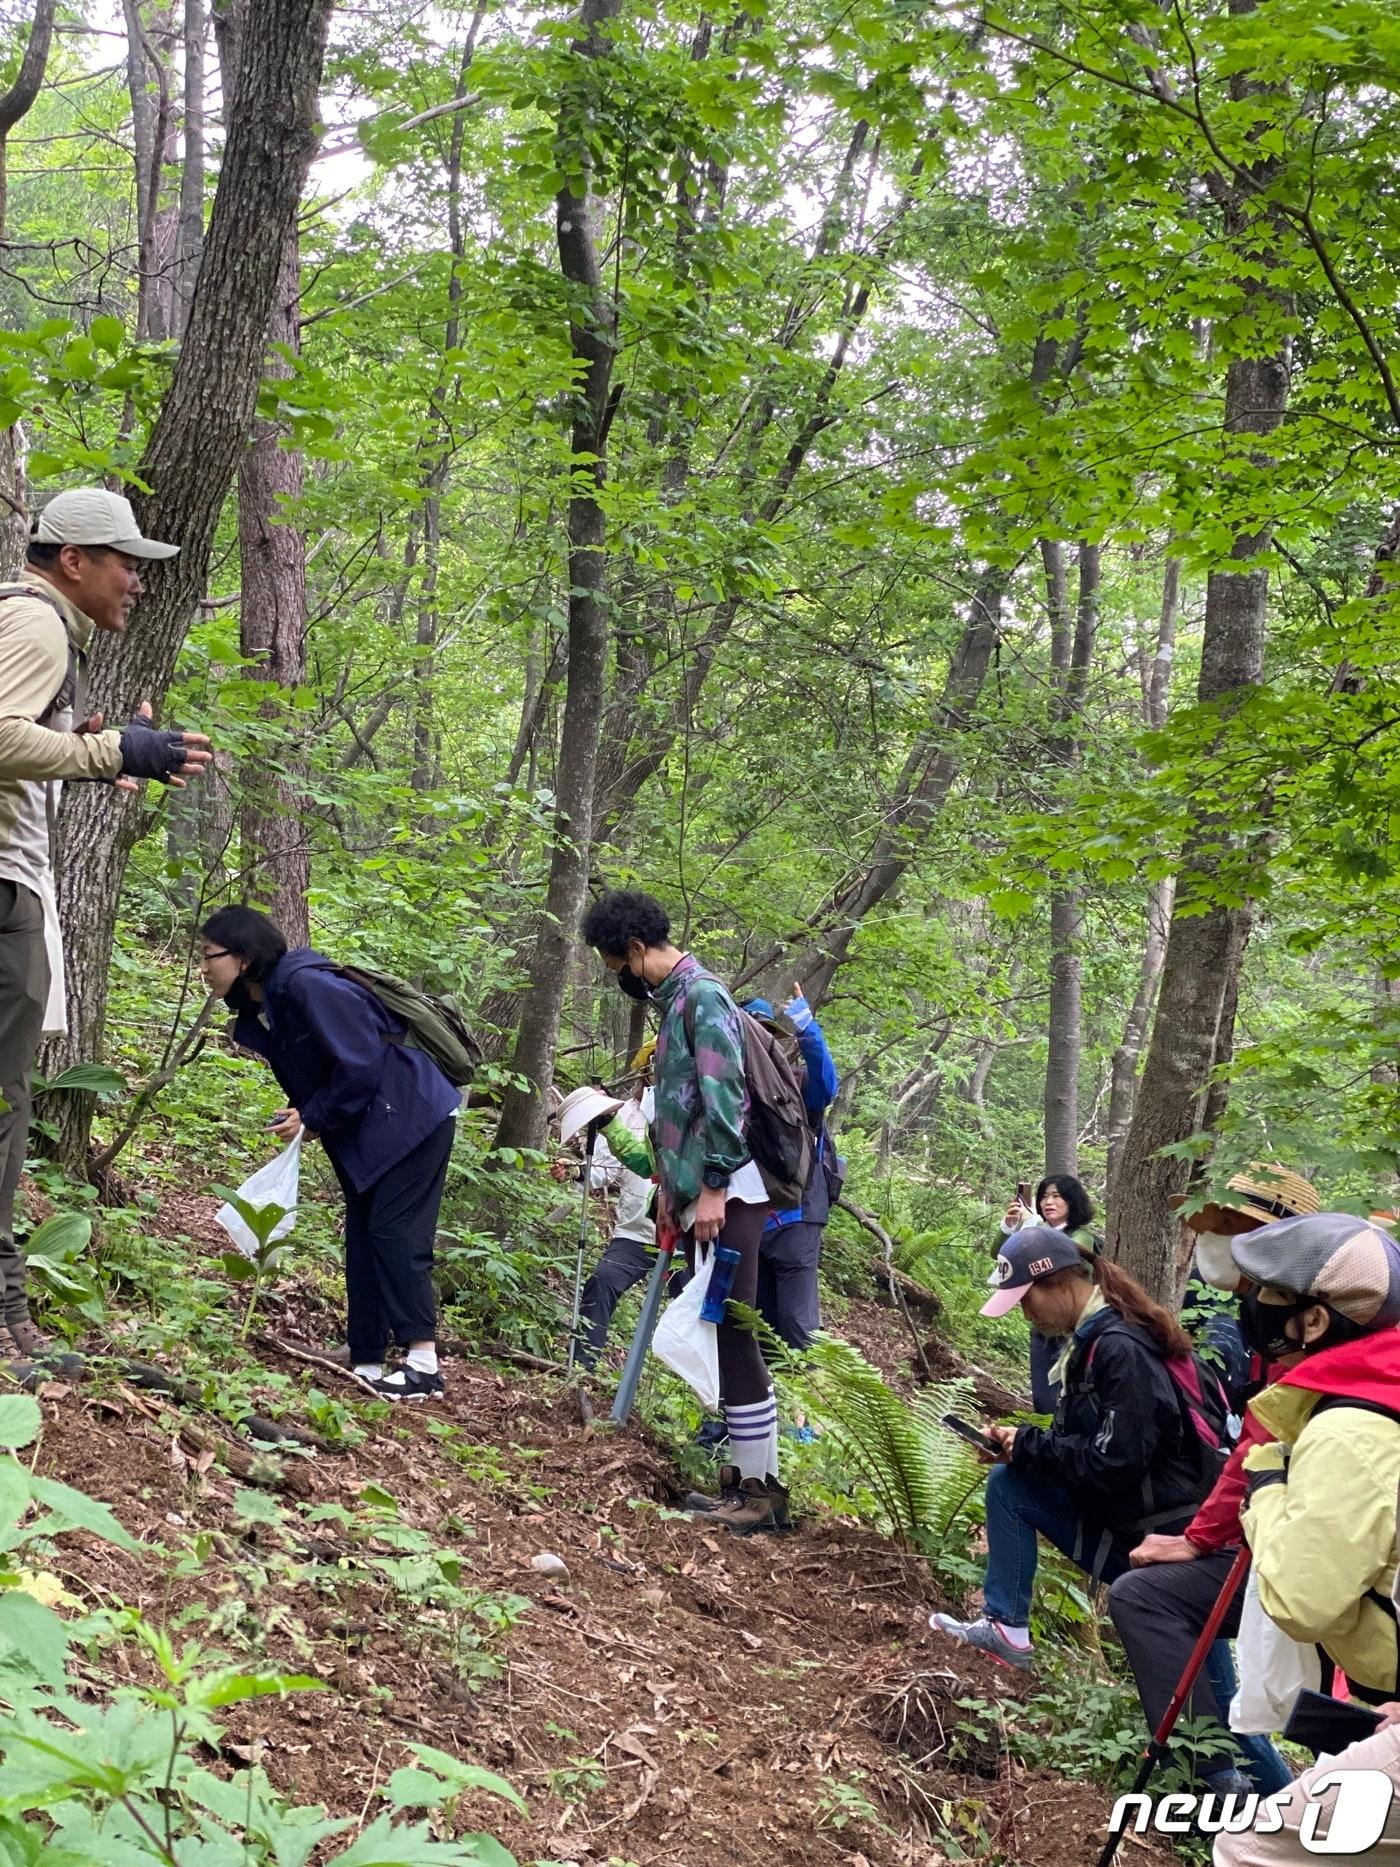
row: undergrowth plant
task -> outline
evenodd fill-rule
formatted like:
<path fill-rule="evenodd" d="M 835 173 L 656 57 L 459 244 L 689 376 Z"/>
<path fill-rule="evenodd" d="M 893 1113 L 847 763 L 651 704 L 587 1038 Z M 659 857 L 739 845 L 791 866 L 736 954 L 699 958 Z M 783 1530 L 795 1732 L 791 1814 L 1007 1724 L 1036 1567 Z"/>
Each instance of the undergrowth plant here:
<path fill-rule="evenodd" d="M 516 1867 L 515 1857 L 486 1833 L 439 1839 L 433 1828 L 451 1824 L 464 1794 L 487 1792 L 528 1813 L 515 1788 L 494 1774 L 427 1746 L 409 1746 L 417 1763 L 394 1772 L 381 1794 L 389 1809 L 336 1820 L 277 1791 L 259 1767 L 217 1777 L 201 1761 L 223 1743 L 219 1713 L 249 1699 L 323 1689 L 310 1675 L 246 1669 L 193 1642 L 180 1647 L 133 1609 L 69 1624 L 50 1603 L 69 1602 L 59 1578 L 30 1564 L 65 1530 L 82 1529 L 137 1555 L 140 1548 L 106 1507 L 77 1490 L 29 1471 L 13 1454 L 37 1438 L 43 1421 L 37 1402 L 24 1395 L 0 1395 L 0 1527 L 0 1861 L 7 1867 L 275 1867 L 307 1867 L 314 1854 L 325 1867 Z M 106 1636 L 118 1629 L 140 1648 L 158 1676 L 153 1684 L 131 1682 L 131 1666 L 105 1680 L 99 1702 L 73 1695 L 69 1679 L 70 1645 L 79 1633 L 95 1635 L 99 1618 Z M 401 1812 L 431 1810 L 436 1821 L 397 1819 Z M 88 1666 L 100 1641 L 88 1640 Z"/>

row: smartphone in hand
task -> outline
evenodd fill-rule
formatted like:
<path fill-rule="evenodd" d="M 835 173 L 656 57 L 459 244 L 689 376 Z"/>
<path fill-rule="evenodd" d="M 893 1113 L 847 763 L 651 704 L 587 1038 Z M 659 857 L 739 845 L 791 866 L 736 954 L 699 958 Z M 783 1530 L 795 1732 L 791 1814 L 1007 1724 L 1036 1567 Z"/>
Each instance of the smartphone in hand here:
<path fill-rule="evenodd" d="M 1029 1182 L 1019 1181 L 1017 1185 L 1016 1196 L 1019 1203 L 1027 1212 L 1034 1214 L 1033 1195 L 1032 1188 Z"/>
<path fill-rule="evenodd" d="M 999 1444 L 952 1412 L 940 1416 L 941 1423 L 979 1451 L 998 1461 L 1003 1460 L 1004 1454 Z"/>

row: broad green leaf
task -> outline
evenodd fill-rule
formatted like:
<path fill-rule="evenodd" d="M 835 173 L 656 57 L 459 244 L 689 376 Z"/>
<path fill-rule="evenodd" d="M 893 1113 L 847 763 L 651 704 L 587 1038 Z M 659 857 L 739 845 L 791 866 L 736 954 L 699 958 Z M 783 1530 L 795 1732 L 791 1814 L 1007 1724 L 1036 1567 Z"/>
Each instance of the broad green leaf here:
<path fill-rule="evenodd" d="M 37 1401 L 28 1395 L 18 1394 L 0 1394 L 0 1447 L 17 1448 L 31 1443 L 39 1434 L 42 1424 L 42 1415 Z"/>
<path fill-rule="evenodd" d="M 377 1819 L 350 1848 L 333 1857 L 329 1867 L 475 1867 L 480 1858 L 474 1850 L 459 1842 L 433 1841 L 427 1824 L 395 1825 L 387 1815 Z"/>
<path fill-rule="evenodd" d="M 125 1077 L 109 1066 L 90 1062 L 85 1062 L 69 1066 L 56 1077 L 35 1083 L 36 1093 L 43 1094 L 58 1091 L 89 1091 L 105 1097 L 126 1092 L 127 1084 Z"/>
<path fill-rule="evenodd" d="M 45 1505 L 58 1521 L 58 1527 L 88 1531 L 132 1554 L 142 1547 L 125 1529 L 106 1505 L 61 1482 L 32 1474 L 28 1480 L 35 1500 Z"/>
<path fill-rule="evenodd" d="M 213 1710 L 248 1699 L 267 1696 L 283 1696 L 292 1692 L 326 1690 L 325 1683 L 307 1675 L 260 1674 L 232 1672 L 212 1675 L 197 1681 L 190 1690 L 190 1701 L 206 1710 Z"/>
<path fill-rule="evenodd" d="M 55 1612 L 21 1589 L 11 1588 L 0 1592 L 0 1664 L 18 1664 L 49 1687 L 58 1688 L 63 1684 L 70 1636 L 64 1622 Z"/>
<path fill-rule="evenodd" d="M 36 1253 L 60 1262 L 70 1260 L 80 1254 L 90 1242 L 92 1233 L 92 1218 L 86 1214 L 60 1211 L 47 1219 L 31 1234 L 26 1247 L 26 1256 Z"/>

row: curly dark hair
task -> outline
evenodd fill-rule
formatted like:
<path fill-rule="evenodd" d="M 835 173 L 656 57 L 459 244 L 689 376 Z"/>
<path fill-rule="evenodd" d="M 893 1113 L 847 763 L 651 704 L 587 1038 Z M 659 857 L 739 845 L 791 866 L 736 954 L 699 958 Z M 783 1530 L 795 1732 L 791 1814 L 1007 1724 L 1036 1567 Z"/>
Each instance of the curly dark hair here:
<path fill-rule="evenodd" d="M 625 959 L 629 942 L 636 938 L 647 948 L 657 948 L 668 944 L 670 929 L 669 917 L 659 902 L 641 891 L 623 890 L 608 892 L 591 906 L 585 916 L 581 931 L 584 942 L 609 958 Z"/>
<path fill-rule="evenodd" d="M 1034 1204 L 1036 1213 L 1040 1214 L 1041 1200 L 1048 1189 L 1054 1188 L 1065 1201 L 1068 1210 L 1063 1229 L 1071 1234 L 1090 1226 L 1095 1213 L 1091 1197 L 1081 1181 L 1072 1175 L 1062 1174 L 1049 1174 L 1035 1188 Z"/>
<path fill-rule="evenodd" d="M 288 950 L 286 940 L 277 924 L 266 914 L 245 906 L 229 906 L 218 910 L 203 923 L 199 933 L 210 943 L 223 948 L 248 962 L 244 978 L 252 982 L 261 982 Z"/>

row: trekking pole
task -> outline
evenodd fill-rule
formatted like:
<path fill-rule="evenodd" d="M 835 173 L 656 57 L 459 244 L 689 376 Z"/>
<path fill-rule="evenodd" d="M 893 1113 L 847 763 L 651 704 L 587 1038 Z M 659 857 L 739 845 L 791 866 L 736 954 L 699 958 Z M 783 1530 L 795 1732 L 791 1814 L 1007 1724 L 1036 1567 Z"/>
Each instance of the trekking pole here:
<path fill-rule="evenodd" d="M 620 1426 L 625 1424 L 634 1405 L 646 1356 L 655 1330 L 661 1303 L 679 1239 L 676 1233 L 667 1233 L 663 1240 L 659 1235 L 657 1261 L 651 1274 L 638 1323 L 628 1352 L 616 1398 L 610 1416 L 613 1423 Z"/>
<path fill-rule="evenodd" d="M 590 1124 L 583 1167 L 579 1233 L 567 1362 L 567 1368 L 572 1373 L 576 1362 L 585 1258 L 588 1243 L 589 1223 L 589 1196 L 591 1188 L 591 1177 L 597 1134 L 596 1126 Z"/>
<path fill-rule="evenodd" d="M 1170 1737 L 1200 1673 L 1209 1650 L 1216 1638 L 1250 1565 L 1251 1551 L 1245 1543 L 1238 1552 L 1188 1660 L 1173 1695 L 1145 1753 L 1130 1794 L 1142 1794 L 1157 1764 L 1166 1757 Z M 1098 1858 L 1097 1867 L 1110 1867 L 1122 1837 L 1122 1829 L 1110 1835 L 1106 1845 Z"/>

